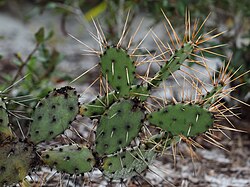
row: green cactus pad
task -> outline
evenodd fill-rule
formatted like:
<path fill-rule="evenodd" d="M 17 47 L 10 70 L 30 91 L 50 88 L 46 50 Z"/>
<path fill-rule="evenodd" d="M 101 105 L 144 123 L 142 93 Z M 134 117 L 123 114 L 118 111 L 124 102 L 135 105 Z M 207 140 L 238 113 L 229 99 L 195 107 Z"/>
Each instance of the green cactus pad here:
<path fill-rule="evenodd" d="M 137 104 L 130 100 L 122 100 L 113 104 L 104 114 L 101 118 L 98 127 L 97 125 L 96 140 L 96 150 L 99 155 L 104 155 L 111 154 L 129 145 L 134 138 L 137 137 L 142 125 L 142 121 L 144 118 L 144 114 L 141 109 Z"/>
<path fill-rule="evenodd" d="M 14 142 L 10 142 L 3 144 L 5 145 L 0 145 L 0 186 L 9 185 L 20 182 L 21 181 L 26 177 L 31 167 L 32 162 L 34 162 L 35 154 L 33 151 L 33 147 L 27 144 L 26 143 L 13 141 Z"/>
<path fill-rule="evenodd" d="M 183 135 L 187 137 L 193 137 L 202 133 L 208 130 L 213 124 L 213 117 L 212 113 L 198 105 L 192 104 L 180 104 L 182 103 L 174 105 L 169 105 L 162 109 L 158 111 L 150 113 L 148 117 L 150 123 L 168 132 L 172 135 L 174 136 L 179 135 Z"/>
<path fill-rule="evenodd" d="M 97 117 L 103 114 L 108 107 L 114 103 L 117 99 L 117 98 L 114 92 L 110 92 L 106 97 L 106 95 L 102 97 L 98 97 L 94 100 L 89 103 L 85 104 L 82 104 L 80 107 L 80 114 L 84 116 L 91 117 Z"/>
<path fill-rule="evenodd" d="M 92 170 L 94 165 L 95 165 L 95 159 L 91 152 L 88 148 L 84 146 L 80 146 L 76 144 L 72 144 L 74 145 L 67 145 L 55 148 L 56 149 L 51 150 L 43 151 L 41 156 L 44 163 L 52 168 L 55 167 L 58 171 L 63 172 L 65 172 L 69 174 L 82 174 L 88 172 Z"/>
<path fill-rule="evenodd" d="M 104 176 L 105 176 L 110 179 L 115 180 L 125 179 L 130 178 L 137 175 L 141 175 L 142 172 L 147 169 L 149 164 L 151 164 L 152 160 L 155 158 L 156 154 L 154 151 L 150 150 L 138 149 L 134 149 L 136 150 L 125 151 L 114 156 L 104 158 L 102 168 Z"/>
<path fill-rule="evenodd" d="M 117 91 L 120 96 L 128 96 L 130 87 L 133 83 L 135 78 L 135 67 L 132 60 L 128 54 L 123 49 L 115 47 L 107 47 L 106 51 L 104 53 L 101 57 L 100 64 L 103 77 L 108 81 L 109 85 L 111 85 L 113 89 Z"/>
<path fill-rule="evenodd" d="M 162 81 L 167 79 L 171 74 L 180 69 L 180 67 L 193 51 L 194 47 L 191 43 L 185 43 L 181 48 L 175 51 L 175 52 L 166 63 L 155 76 L 153 80 L 152 79 L 151 83 L 150 88 L 151 86 L 151 85 L 158 86 L 159 86 Z"/>
<path fill-rule="evenodd" d="M 75 90 L 70 87 L 62 87 L 64 88 L 56 89 L 47 95 L 48 96 L 40 101 L 35 109 L 32 117 L 33 121 L 31 125 L 30 136 L 30 140 L 35 144 L 44 141 L 48 141 L 52 139 L 58 135 L 64 132 L 65 128 L 66 130 L 70 124 L 75 118 L 78 113 L 79 109 L 78 102 L 78 97 Z"/>
<path fill-rule="evenodd" d="M 8 137 L 12 136 L 12 134 L 11 130 L 9 126 L 9 122 L 8 113 L 6 111 L 6 106 L 4 102 L 3 102 L 1 98 L 0 99 L 0 142 L 7 138 Z"/>

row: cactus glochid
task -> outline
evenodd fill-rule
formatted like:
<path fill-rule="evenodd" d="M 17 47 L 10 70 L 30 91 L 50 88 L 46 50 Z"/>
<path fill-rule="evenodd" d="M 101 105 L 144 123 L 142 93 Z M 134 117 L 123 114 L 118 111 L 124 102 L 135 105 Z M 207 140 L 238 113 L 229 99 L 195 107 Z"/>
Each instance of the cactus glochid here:
<path fill-rule="evenodd" d="M 174 40 L 168 30 L 168 35 L 173 46 L 164 46 L 164 42 L 154 38 L 158 48 L 155 54 L 146 51 L 143 59 L 139 58 L 135 61 L 137 46 L 133 51 L 129 50 L 130 43 L 127 48 L 122 47 L 123 36 L 116 46 L 108 45 L 102 35 L 103 31 L 97 29 L 98 37 L 101 48 L 100 52 L 92 51 L 100 57 L 100 71 L 96 80 L 100 80 L 100 92 L 96 99 L 79 105 L 76 89 L 68 86 L 53 90 L 37 104 L 31 116 L 32 120 L 28 136 L 26 138 L 28 143 L 20 142 L 11 133 L 9 126 L 9 120 L 5 104 L 0 97 L 0 140 L 12 136 L 5 142 L 0 142 L 0 185 L 16 183 L 23 180 L 27 174 L 34 166 L 32 159 L 36 158 L 40 161 L 36 164 L 41 167 L 47 166 L 60 172 L 78 176 L 80 174 L 89 173 L 99 168 L 105 179 L 118 181 L 130 179 L 146 170 L 156 157 L 168 151 L 170 147 L 176 146 L 181 142 L 190 143 L 192 139 L 209 131 L 206 136 L 210 135 L 213 130 L 224 128 L 216 123 L 222 116 L 219 107 L 224 105 L 219 102 L 224 95 L 228 95 L 234 89 L 225 89 L 226 83 L 232 76 L 223 75 L 220 81 L 210 83 L 213 87 L 211 92 L 202 90 L 195 82 L 203 82 L 196 77 L 192 76 L 189 72 L 185 72 L 189 78 L 183 77 L 196 91 L 194 99 L 187 99 L 183 97 L 181 102 L 172 95 L 172 102 L 167 96 L 162 98 L 155 95 L 158 89 L 168 95 L 165 82 L 171 76 L 175 78 L 175 72 L 185 65 L 185 61 L 198 62 L 198 60 L 194 60 L 189 57 L 193 55 L 197 57 L 202 48 L 200 44 L 211 40 L 204 34 L 199 34 L 204 23 L 199 27 L 197 22 L 193 32 L 186 30 L 184 37 L 181 41 L 173 29 Z M 91 118 L 93 126 L 82 123 L 77 123 L 70 126 L 79 113 L 84 118 Z M 136 74 L 139 64 L 149 64 L 144 76 Z M 63 146 L 61 142 L 54 148 L 50 148 L 46 145 L 52 140 L 69 143 Z M 152 73 L 150 68 L 152 63 L 160 66 L 158 72 Z M 187 21 L 185 29 L 190 29 L 191 25 Z M 202 53 L 201 55 L 202 63 L 206 63 Z M 83 124 L 91 130 L 85 131 Z M 42 142 L 48 143 L 41 149 Z M 64 131 L 69 128 L 70 134 Z M 167 18 L 168 25 L 173 28 Z M 211 39 L 220 35 L 220 33 L 215 35 Z M 56 137 L 63 134 L 65 135 L 57 138 Z M 16 177 L 11 175 L 17 173 Z"/>

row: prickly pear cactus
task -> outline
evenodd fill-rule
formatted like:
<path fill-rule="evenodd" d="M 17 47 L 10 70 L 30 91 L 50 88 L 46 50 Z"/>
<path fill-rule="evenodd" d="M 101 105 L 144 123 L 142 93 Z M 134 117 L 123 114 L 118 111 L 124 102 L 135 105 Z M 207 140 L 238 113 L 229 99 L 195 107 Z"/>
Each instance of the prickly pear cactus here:
<path fill-rule="evenodd" d="M 189 17 L 186 18 L 184 38 L 180 40 L 165 14 L 163 13 L 168 23 L 165 27 L 171 43 L 165 45 L 165 41 L 160 41 L 159 37 L 153 33 L 155 42 L 158 49 L 153 49 L 154 53 L 140 45 L 147 36 L 134 49 L 130 49 L 134 35 L 130 39 L 127 48 L 122 48 L 127 28 L 124 27 L 124 31 L 117 45 L 110 47 L 99 25 L 95 25 L 97 30 L 97 36 L 92 36 L 97 40 L 101 50 L 97 51 L 87 46 L 88 51 L 100 57 L 100 63 L 93 67 L 100 67 L 100 71 L 92 85 L 99 81 L 99 95 L 92 101 L 78 105 L 78 96 L 74 88 L 68 87 L 57 89 L 49 93 L 47 97 L 40 101 L 31 116 L 33 120 L 31 124 L 27 143 L 10 140 L 11 132 L 8 126 L 9 121 L 5 103 L 0 99 L 0 186 L 16 183 L 23 180 L 32 166 L 34 160 L 39 160 L 38 166 L 47 166 L 60 172 L 70 174 L 75 180 L 78 175 L 99 169 L 102 173 L 105 180 L 114 181 L 124 181 L 137 175 L 141 176 L 157 156 L 163 155 L 171 148 L 174 158 L 176 149 L 180 142 L 185 142 L 189 147 L 190 152 L 193 156 L 192 147 L 198 147 L 198 143 L 194 142 L 193 138 L 204 133 L 212 144 L 217 145 L 217 141 L 210 141 L 214 137 L 213 130 L 223 130 L 222 125 L 213 122 L 224 117 L 228 120 L 226 112 L 232 112 L 218 101 L 236 88 L 224 89 L 224 83 L 232 78 L 232 74 L 227 77 L 227 67 L 222 67 L 220 82 L 209 76 L 213 89 L 209 92 L 204 87 L 210 83 L 204 83 L 194 74 L 185 71 L 186 67 L 192 71 L 193 67 L 185 66 L 185 62 L 196 63 L 208 69 L 203 52 L 215 54 L 211 49 L 219 47 L 220 45 L 202 48 L 201 44 L 217 37 L 222 33 L 211 36 L 212 32 L 202 34 L 202 28 L 206 20 L 200 25 L 197 20 L 191 28 Z M 195 91 L 195 96 L 188 97 L 184 89 L 181 103 L 176 93 L 168 94 L 168 90 L 176 88 L 163 82 L 172 76 L 172 77 L 180 87 L 185 86 L 186 81 Z M 65 131 L 78 114 L 87 119 L 74 124 L 66 134 L 55 141 L 74 142 L 74 144 L 51 148 L 45 144 L 38 144 L 44 141 L 49 141 Z M 178 84 L 179 77 L 175 77 L 177 70 L 182 70 L 181 76 L 185 82 L 182 86 Z M 152 65 L 156 68 L 159 64 L 159 70 L 155 74 L 151 70 Z M 164 96 L 158 96 L 158 91 L 164 91 Z M 28 181 L 23 181 L 23 185 L 30 185 Z M 91 125 L 85 124 L 85 120 L 92 123 Z M 144 67 L 136 69 L 139 65 L 145 65 Z M 169 94 L 173 102 L 170 103 Z M 170 33 L 167 27 L 171 27 Z M 33 151 L 33 145 L 37 148 Z M 220 111 L 220 107 L 225 108 Z"/>
<path fill-rule="evenodd" d="M 71 145 L 67 145 L 55 148 L 52 150 L 47 150 L 42 152 L 41 156 L 44 163 L 52 168 L 56 168 L 58 170 L 56 171 L 65 172 L 69 174 L 83 174 L 92 170 L 95 163 L 96 162 L 94 156 L 93 156 L 91 151 L 87 147 L 75 144 Z"/>
<path fill-rule="evenodd" d="M 102 168 L 104 176 L 110 179 L 114 180 L 127 179 L 137 175 L 141 175 L 142 172 L 148 168 L 148 167 L 155 158 L 156 154 L 153 150 L 146 150 L 142 148 L 138 148 L 134 150 L 125 151 L 116 155 L 109 157 L 104 158 Z"/>
<path fill-rule="evenodd" d="M 127 53 L 122 48 L 116 47 L 111 47 L 107 46 L 106 50 L 101 57 L 100 63 L 101 67 L 102 74 L 105 79 L 120 96 L 128 96 L 130 88 L 134 81 L 135 77 L 135 67 L 133 63 L 133 61 Z"/>
<path fill-rule="evenodd" d="M 183 104 L 181 103 L 173 105 L 169 105 L 156 112 L 152 112 L 148 117 L 150 123 L 168 132 L 172 135 L 176 136 L 177 135 L 182 135 L 188 137 L 193 137 L 205 132 L 206 131 L 213 126 L 213 115 L 207 110 L 198 105 L 192 104 Z"/>
<path fill-rule="evenodd" d="M 32 167 L 32 163 L 36 161 L 35 156 L 35 154 L 32 146 L 23 142 L 13 141 L 11 142 L 5 142 L 4 144 L 0 144 L 0 186 L 9 185 L 20 182 L 21 181 L 26 177 L 29 171 Z"/>
<path fill-rule="evenodd" d="M 78 100 L 78 96 L 74 88 L 68 87 L 62 87 L 64 88 L 56 89 L 47 95 L 48 96 L 40 101 L 37 106 L 32 116 L 33 121 L 31 125 L 30 135 L 30 139 L 35 145 L 43 141 L 48 141 L 52 139 L 58 135 L 64 132 L 64 130 L 68 128 L 71 123 L 75 118 L 79 111 Z"/>
<path fill-rule="evenodd" d="M 9 121 L 8 112 L 7 114 L 6 109 L 7 111 L 5 103 L 3 102 L 1 98 L 0 99 L 0 142 L 4 140 L 8 137 L 12 136 L 12 134 L 11 130 L 9 126 Z"/>
<path fill-rule="evenodd" d="M 97 128 L 96 135 L 96 150 L 99 155 L 105 155 L 113 153 L 129 145 L 134 138 L 137 137 L 140 130 L 142 126 L 142 121 L 144 118 L 144 114 L 140 106 L 135 102 L 131 100 L 123 100 L 118 101 L 111 106 L 103 115 L 100 120 L 100 122 Z"/>

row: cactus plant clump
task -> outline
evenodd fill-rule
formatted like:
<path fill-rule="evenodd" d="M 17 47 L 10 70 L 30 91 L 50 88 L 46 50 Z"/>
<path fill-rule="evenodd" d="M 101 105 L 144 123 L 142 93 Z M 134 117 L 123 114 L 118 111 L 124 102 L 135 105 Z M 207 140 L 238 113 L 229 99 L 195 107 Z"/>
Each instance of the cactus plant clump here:
<path fill-rule="evenodd" d="M 203 51 L 202 44 L 220 35 L 221 33 L 207 38 L 207 34 L 200 33 L 205 22 L 199 25 L 196 21 L 192 33 L 190 19 L 186 19 L 184 39 L 179 38 L 165 14 L 163 13 L 171 30 L 172 34 L 167 30 L 171 43 L 166 46 L 157 36 L 153 36 L 157 47 L 155 55 L 147 51 L 145 55 L 137 55 L 145 57 L 145 61 L 137 57 L 136 52 L 139 46 L 129 51 L 131 41 L 126 48 L 121 45 L 124 40 L 125 27 L 120 40 L 115 46 L 109 45 L 99 27 L 97 27 L 98 38 L 101 48 L 100 52 L 92 51 L 99 56 L 99 63 L 95 67 L 99 66 L 100 70 L 98 76 L 100 92 L 94 100 L 79 104 L 76 90 L 68 86 L 53 90 L 37 104 L 31 117 L 30 131 L 27 137 L 27 143 L 11 140 L 0 144 L 0 184 L 8 184 L 17 183 L 25 178 L 29 170 L 33 167 L 32 160 L 35 156 L 39 161 L 36 166 L 53 168 L 60 172 L 75 176 L 93 171 L 96 169 L 101 171 L 105 179 L 112 181 L 126 181 L 137 175 L 142 176 L 154 159 L 165 154 L 170 149 L 185 141 L 191 148 L 195 138 L 205 134 L 211 139 L 216 136 L 212 134 L 214 129 L 223 130 L 223 126 L 217 123 L 224 116 L 219 107 L 224 105 L 220 101 L 225 95 L 229 95 L 233 89 L 225 89 L 226 84 L 232 76 L 226 74 L 228 68 L 223 68 L 222 74 L 217 81 L 210 76 L 212 89 L 209 93 L 207 89 L 200 88 L 198 84 L 204 85 L 199 78 L 181 69 L 187 61 L 201 64 L 208 69 L 202 53 Z M 167 93 L 165 81 L 172 77 L 175 79 L 175 75 L 179 70 L 188 75 L 184 78 L 195 90 L 194 99 L 183 97 L 181 102 L 172 95 L 171 103 L 169 98 L 156 96 L 155 92 L 162 90 Z M 4 101 L 0 100 L 0 135 L 9 136 L 8 117 Z M 58 140 L 67 142 L 66 146 L 61 141 L 55 149 L 47 145 L 40 147 L 41 143 L 50 141 L 63 134 L 69 127 L 75 131 L 78 138 L 66 136 Z M 70 125 L 79 113 L 84 118 L 90 118 L 94 124 L 88 132 L 77 129 L 82 123 L 77 124 L 76 128 Z M 137 73 L 137 67 L 143 64 L 149 64 L 144 75 Z M 160 65 L 158 71 L 151 72 L 151 63 Z M 18 175 L 12 178 L 11 173 L 16 171 Z M 87 139 L 80 135 L 89 133 Z M 202 62 L 191 57 L 202 58 Z"/>
<path fill-rule="evenodd" d="M 100 58 L 100 86 L 105 94 L 88 103 L 85 103 L 80 106 L 80 113 L 85 117 L 89 117 L 97 120 L 94 149 L 101 160 L 100 166 L 96 166 L 103 172 L 104 176 L 112 180 L 125 180 L 142 173 L 151 162 L 150 161 L 158 155 L 158 152 L 164 153 L 169 147 L 175 146 L 182 141 L 192 145 L 192 139 L 207 132 L 212 132 L 215 128 L 224 129 L 215 124 L 217 114 L 221 111 L 215 106 L 220 100 L 222 95 L 229 94 L 231 90 L 225 91 L 224 86 L 218 83 L 213 82 L 213 90 L 210 92 L 205 92 L 197 86 L 194 86 L 194 82 L 202 82 L 196 77 L 184 71 L 191 80 L 190 85 L 196 89 L 196 99 L 192 100 L 183 98 L 182 102 L 178 102 L 173 97 L 173 102 L 169 102 L 166 98 L 160 99 L 151 94 L 164 85 L 165 81 L 171 77 L 175 78 L 175 73 L 183 67 L 187 61 L 199 64 L 204 63 L 203 67 L 207 67 L 206 63 L 202 55 L 203 49 L 201 45 L 222 34 L 222 33 L 209 37 L 205 34 L 200 34 L 200 31 L 205 23 L 195 25 L 193 31 L 191 31 L 190 19 L 186 19 L 186 28 L 183 40 L 179 38 L 165 14 L 163 13 L 169 26 L 172 31 L 173 36 L 167 32 L 172 44 L 172 48 L 164 45 L 163 41 L 158 41 L 158 37 L 154 38 L 160 53 L 153 55 L 149 53 L 147 57 L 152 59 L 145 62 L 134 62 L 133 57 L 137 48 L 128 53 L 128 46 L 126 49 L 122 47 L 120 42 L 114 46 L 107 45 L 105 37 L 99 37 L 102 48 L 100 52 L 93 51 L 93 53 L 98 54 Z M 135 73 L 139 64 L 146 64 L 147 62 L 160 64 L 161 65 L 158 71 L 150 77 L 150 64 L 144 77 Z M 139 151 L 144 159 L 136 159 Z M 193 56 L 202 59 L 202 63 L 198 60 L 193 60 Z M 103 33 L 103 31 L 97 28 L 97 33 Z M 134 139 L 139 140 L 139 146 L 134 140 Z M 166 55 L 165 49 L 171 54 Z M 226 74 L 225 74 L 222 82 L 225 81 Z M 120 41 L 124 40 L 122 35 Z"/>

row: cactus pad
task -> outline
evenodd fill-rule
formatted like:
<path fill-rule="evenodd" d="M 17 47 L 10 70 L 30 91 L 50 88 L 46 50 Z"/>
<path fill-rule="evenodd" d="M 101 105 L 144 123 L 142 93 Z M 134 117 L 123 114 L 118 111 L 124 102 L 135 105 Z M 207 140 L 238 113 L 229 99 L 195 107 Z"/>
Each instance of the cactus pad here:
<path fill-rule="evenodd" d="M 71 145 L 67 145 L 55 148 L 56 149 L 51 150 L 43 151 L 41 156 L 44 163 L 50 166 L 51 167 L 55 167 L 58 171 L 63 172 L 65 172 L 69 174 L 82 174 L 88 172 L 92 170 L 95 163 L 95 161 L 94 157 L 91 152 L 87 147 L 83 146 L 79 146 L 75 144 Z"/>
<path fill-rule="evenodd" d="M 194 47 L 191 43 L 185 43 L 181 48 L 175 51 L 175 52 L 166 63 L 155 76 L 151 83 L 152 84 L 156 86 L 159 86 L 162 81 L 167 79 L 170 75 L 179 69 L 180 67 L 193 51 Z"/>
<path fill-rule="evenodd" d="M 48 96 L 40 101 L 35 109 L 34 113 L 32 117 L 33 121 L 31 125 L 30 136 L 31 141 L 36 144 L 43 141 L 47 141 L 52 139 L 58 135 L 64 132 L 64 130 L 68 128 L 69 124 L 73 121 L 78 113 L 79 109 L 78 102 L 78 97 L 75 90 L 70 87 L 62 87 L 64 88 L 56 89 L 47 95 Z"/>
<path fill-rule="evenodd" d="M 103 76 L 112 88 L 117 91 L 120 96 L 128 96 L 130 87 L 133 83 L 135 78 L 135 67 L 131 58 L 130 57 L 123 49 L 114 47 L 107 47 L 106 51 L 104 53 L 101 57 L 100 63 L 101 67 L 102 74 Z"/>
<path fill-rule="evenodd" d="M 94 100 L 89 103 L 81 105 L 80 108 L 80 114 L 84 116 L 91 117 L 96 117 L 103 114 L 107 108 L 117 100 L 114 92 L 110 92 L 106 97 L 106 95 L 102 97 L 98 97 Z"/>
<path fill-rule="evenodd" d="M 151 150 L 135 149 L 136 150 L 125 151 L 114 156 L 108 157 L 103 159 L 103 163 L 102 168 L 104 176 L 105 176 L 113 180 L 117 180 L 130 178 L 139 174 L 140 175 L 148 166 L 152 161 L 155 158 L 156 154 L 155 152 Z"/>
<path fill-rule="evenodd" d="M 197 105 L 193 104 L 177 104 L 175 105 L 171 105 L 167 106 L 159 111 L 153 112 L 148 116 L 149 120 L 150 123 L 168 132 L 172 135 L 183 135 L 187 137 L 192 137 L 200 134 L 208 130 L 213 124 L 213 118 L 212 113 L 205 109 Z"/>
<path fill-rule="evenodd" d="M 2 141 L 8 137 L 13 135 L 12 134 L 11 130 L 9 126 L 9 122 L 8 113 L 6 111 L 6 106 L 4 102 L 3 102 L 1 98 L 0 99 L 0 141 Z"/>
<path fill-rule="evenodd" d="M 100 123 L 97 128 L 96 139 L 96 150 L 99 155 L 111 154 L 129 145 L 134 138 L 137 137 L 142 125 L 142 121 L 144 118 L 144 114 L 139 106 L 131 100 L 122 100 L 113 104 L 104 114 L 100 119 Z"/>
<path fill-rule="evenodd" d="M 0 145 L 0 186 L 9 185 L 20 182 L 21 181 L 25 178 L 28 173 L 29 169 L 31 168 L 31 164 L 35 159 L 34 160 L 35 155 L 33 151 L 33 147 L 32 147 L 25 143 L 21 142 L 17 142 L 13 141 L 14 142 L 10 142 L 3 144 L 5 145 Z"/>

